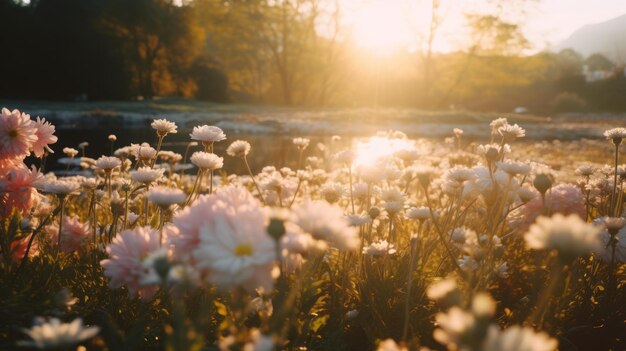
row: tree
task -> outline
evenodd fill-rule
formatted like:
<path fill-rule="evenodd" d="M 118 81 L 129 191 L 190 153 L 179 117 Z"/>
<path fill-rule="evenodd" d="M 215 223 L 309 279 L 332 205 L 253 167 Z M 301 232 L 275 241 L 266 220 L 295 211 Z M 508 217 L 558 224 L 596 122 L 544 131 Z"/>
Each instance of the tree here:
<path fill-rule="evenodd" d="M 597 53 L 589 56 L 583 63 L 588 66 L 590 70 L 597 70 L 610 71 L 615 68 L 615 63 L 610 60 L 605 56 L 601 54 Z"/>
<path fill-rule="evenodd" d="M 198 53 L 197 48 L 202 40 L 202 32 L 196 29 L 188 6 L 175 6 L 171 1 L 163 0 L 110 0 L 108 10 L 101 24 L 117 37 L 122 45 L 129 68 L 133 75 L 133 82 L 137 92 L 145 98 L 150 99 L 156 95 L 182 92 L 185 81 L 181 81 L 180 71 L 190 67 Z M 178 75 L 172 74 L 173 70 L 179 70 Z"/>

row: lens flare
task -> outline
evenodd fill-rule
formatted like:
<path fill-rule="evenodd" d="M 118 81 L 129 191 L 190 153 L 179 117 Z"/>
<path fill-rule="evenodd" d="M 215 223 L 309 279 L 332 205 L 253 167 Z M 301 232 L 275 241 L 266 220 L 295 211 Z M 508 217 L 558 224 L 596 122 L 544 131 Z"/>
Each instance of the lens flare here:
<path fill-rule="evenodd" d="M 415 149 L 415 145 L 411 140 L 400 138 L 392 138 L 381 136 L 374 136 L 365 140 L 355 141 L 354 149 L 356 153 L 356 157 L 354 163 L 355 167 L 364 166 L 371 166 L 376 164 L 382 160 L 391 157 L 396 153 L 403 150 Z"/>

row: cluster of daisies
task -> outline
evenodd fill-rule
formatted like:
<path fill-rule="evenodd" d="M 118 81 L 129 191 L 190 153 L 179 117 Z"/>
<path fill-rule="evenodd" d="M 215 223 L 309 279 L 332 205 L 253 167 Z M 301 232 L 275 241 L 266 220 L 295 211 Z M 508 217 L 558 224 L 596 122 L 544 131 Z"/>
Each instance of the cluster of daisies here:
<path fill-rule="evenodd" d="M 31 154 L 43 161 L 55 142 L 54 127 L 39 117 L 36 121 L 20 111 L 3 109 L 0 118 L 0 213 L 4 219 L 19 215 L 21 228 L 2 241 L 2 257 L 7 265 L 21 265 L 42 252 L 51 252 L 58 257 L 87 254 L 91 250 L 105 250 L 108 257 L 100 262 L 111 289 L 125 288 L 130 296 L 150 301 L 158 292 L 171 293 L 184 289 L 216 288 L 226 292 L 241 289 L 253 299 L 272 300 L 279 277 L 294 282 L 305 278 L 322 262 L 333 262 L 340 254 L 346 269 L 353 269 L 362 284 L 366 284 L 373 267 L 385 267 L 397 257 L 408 257 L 411 269 L 406 279 L 406 304 L 402 339 L 380 341 L 379 350 L 408 350 L 414 270 L 437 265 L 438 277 L 429 278 L 428 297 L 441 307 L 435 318 L 434 340 L 451 350 L 555 350 L 558 346 L 556 339 L 530 326 L 541 326 L 556 284 L 548 285 L 525 326 L 512 326 L 502 330 L 495 321 L 497 307 L 487 290 L 495 282 L 508 277 L 507 247 L 520 238 L 528 250 L 545 251 L 554 256 L 555 281 L 563 268 L 579 258 L 596 257 L 608 266 L 607 290 L 617 290 L 618 265 L 626 261 L 626 219 L 622 218 L 625 168 L 619 164 L 619 147 L 626 134 L 626 128 L 610 129 L 604 134 L 615 148 L 615 164 L 608 166 L 583 165 L 576 170 L 581 180 L 571 184 L 557 184 L 554 170 L 549 165 L 511 158 L 511 144 L 526 135 L 523 128 L 502 118 L 491 122 L 491 142 L 479 145 L 466 143 L 461 129 L 455 129 L 448 149 L 420 140 L 411 140 L 401 132 L 385 132 L 350 146 L 335 135 L 328 144 L 311 145 L 309 138 L 292 139 L 299 157 L 296 168 L 267 166 L 255 173 L 247 161 L 252 146 L 244 140 L 231 142 L 225 154 L 241 161 L 248 174 L 227 174 L 223 157 L 214 153 L 214 145 L 227 137 L 218 126 L 194 126 L 184 155 L 162 149 L 164 138 L 178 132 L 176 124 L 161 118 L 153 121 L 157 143 L 130 144 L 94 159 L 85 155 L 86 142 L 77 149 L 65 148 L 62 164 L 80 166 L 86 173 L 62 177 L 25 166 L 24 159 Z M 80 343 L 98 334 L 98 327 L 83 327 L 80 319 L 68 324 L 53 319 L 39 321 L 25 332 L 34 340 L 23 343 L 40 348 L 57 348 Z M 274 330 L 249 328 L 242 345 L 249 350 L 273 350 L 287 344 L 286 336 Z M 227 350 L 237 343 L 233 335 L 221 337 L 218 347 Z"/>

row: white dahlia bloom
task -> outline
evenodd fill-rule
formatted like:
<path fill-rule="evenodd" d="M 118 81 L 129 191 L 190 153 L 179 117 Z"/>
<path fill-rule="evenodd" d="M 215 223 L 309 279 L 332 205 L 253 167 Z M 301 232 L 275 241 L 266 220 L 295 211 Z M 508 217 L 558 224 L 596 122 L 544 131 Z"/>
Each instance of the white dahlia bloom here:
<path fill-rule="evenodd" d="M 299 150 L 303 150 L 307 148 L 310 142 L 310 139 L 298 137 L 293 139 L 293 143 Z"/>
<path fill-rule="evenodd" d="M 152 169 L 148 167 L 141 167 L 135 171 L 130 171 L 131 178 L 132 180 L 140 183 L 149 184 L 155 181 L 163 176 L 164 169 Z"/>
<path fill-rule="evenodd" d="M 234 157 L 243 157 L 247 156 L 251 149 L 251 146 L 249 142 L 241 140 L 237 140 L 232 143 L 231 143 L 227 149 L 227 154 Z"/>
<path fill-rule="evenodd" d="M 202 151 L 198 151 L 193 153 L 190 159 L 191 162 L 201 170 L 214 170 L 219 169 L 223 167 L 223 158 L 216 155 L 215 154 Z"/>
<path fill-rule="evenodd" d="M 517 326 L 510 327 L 502 331 L 497 325 L 491 325 L 488 329 L 486 337 L 481 350 L 486 351 L 555 351 L 558 347 L 558 341 L 547 334 L 543 332 L 535 332 L 532 328 Z"/>
<path fill-rule="evenodd" d="M 587 254 L 599 248 L 598 233 L 603 229 L 585 222 L 578 216 L 573 214 L 566 217 L 560 214 L 556 214 L 551 217 L 540 216 L 536 221 L 529 229 L 524 237 L 529 248 L 534 249 L 554 249 L 566 258 L 571 258 Z"/>
<path fill-rule="evenodd" d="M 121 160 L 116 157 L 108 156 L 102 156 L 98 159 L 97 159 L 95 164 L 97 168 L 105 170 L 110 170 L 121 165 Z"/>
<path fill-rule="evenodd" d="M 19 346 L 42 349 L 66 349 L 74 346 L 79 343 L 92 338 L 98 334 L 100 330 L 98 326 L 87 327 L 83 326 L 82 319 L 78 318 L 69 323 L 63 323 L 57 318 L 51 318 L 47 321 L 42 318 L 36 318 L 34 326 L 30 329 L 23 329 L 24 333 L 31 337 L 32 341 L 22 341 L 18 342 Z"/>
<path fill-rule="evenodd" d="M 68 180 L 50 180 L 42 183 L 42 191 L 48 193 L 60 195 L 66 195 L 74 192 L 79 190 L 81 185 L 77 182 L 72 181 Z"/>
<path fill-rule="evenodd" d="M 151 127 L 156 130 L 157 134 L 161 137 L 162 137 L 168 134 L 173 134 L 177 133 L 177 127 L 175 123 L 167 120 L 165 119 L 156 119 L 151 123 Z"/>
<path fill-rule="evenodd" d="M 190 136 L 192 140 L 196 140 L 205 143 L 212 143 L 221 141 L 226 139 L 226 136 L 220 127 L 204 125 L 202 126 L 198 126 L 194 127 Z"/>
<path fill-rule="evenodd" d="M 525 137 L 525 130 L 517 124 L 512 125 L 508 124 L 505 124 L 498 129 L 498 133 L 502 136 L 505 142 L 508 142 L 516 140 L 514 139 Z"/>
<path fill-rule="evenodd" d="M 356 248 L 359 244 L 358 231 L 356 228 L 352 227 L 345 217 L 341 208 L 337 206 L 332 205 L 325 201 L 307 201 L 294 207 L 293 211 L 294 215 L 294 222 L 305 232 L 310 234 L 315 238 L 319 240 L 325 240 L 335 247 L 342 250 L 347 250 Z"/>
<path fill-rule="evenodd" d="M 395 245 L 388 243 L 387 240 L 381 240 L 383 241 L 373 242 L 368 246 L 363 248 L 362 254 L 378 257 L 388 255 L 394 255 L 397 251 Z"/>
<path fill-rule="evenodd" d="M 275 267 L 276 255 L 276 244 L 266 231 L 266 213 L 261 207 L 260 203 L 245 188 L 232 186 L 218 190 L 215 194 L 201 197 L 193 204 L 176 215 L 173 221 L 180 231 L 179 235 L 170 237 L 170 242 L 174 247 L 175 256 L 179 259 L 203 272 L 207 280 L 224 289 L 241 286 L 251 291 L 259 287 L 267 292 L 271 290 L 276 273 Z"/>
<path fill-rule="evenodd" d="M 166 207 L 175 204 L 179 204 L 185 201 L 186 195 L 183 191 L 177 188 L 173 188 L 158 186 L 150 189 L 147 193 L 147 199 L 152 202 L 159 206 L 164 206 Z"/>

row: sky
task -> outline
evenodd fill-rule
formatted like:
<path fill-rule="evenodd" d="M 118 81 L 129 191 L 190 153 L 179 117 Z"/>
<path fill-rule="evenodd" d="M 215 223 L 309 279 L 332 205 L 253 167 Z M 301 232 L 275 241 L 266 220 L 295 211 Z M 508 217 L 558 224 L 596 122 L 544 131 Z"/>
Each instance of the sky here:
<path fill-rule="evenodd" d="M 527 34 L 534 44 L 541 46 L 544 41 L 551 41 L 555 44 L 571 35 L 574 31 L 586 24 L 592 24 L 602 22 L 626 14 L 626 0 L 541 0 L 528 15 Z"/>
<path fill-rule="evenodd" d="M 436 51 L 448 52 L 462 47 L 467 41 L 464 12 L 490 13 L 500 11 L 504 19 L 521 24 L 525 35 L 533 46 L 532 51 L 539 51 L 556 44 L 565 39 L 577 29 L 585 25 L 601 22 L 626 14 L 626 0 L 526 0 L 524 6 L 516 5 L 522 1 L 502 0 L 504 6 L 498 11 L 489 0 L 440 0 L 439 12 L 443 18 L 434 47 Z M 425 32 L 429 22 L 431 0 L 340 0 L 345 22 L 353 27 L 353 34 L 357 42 L 363 46 L 378 50 L 404 46 L 415 49 L 424 43 L 423 37 L 416 40 L 416 33 Z"/>

